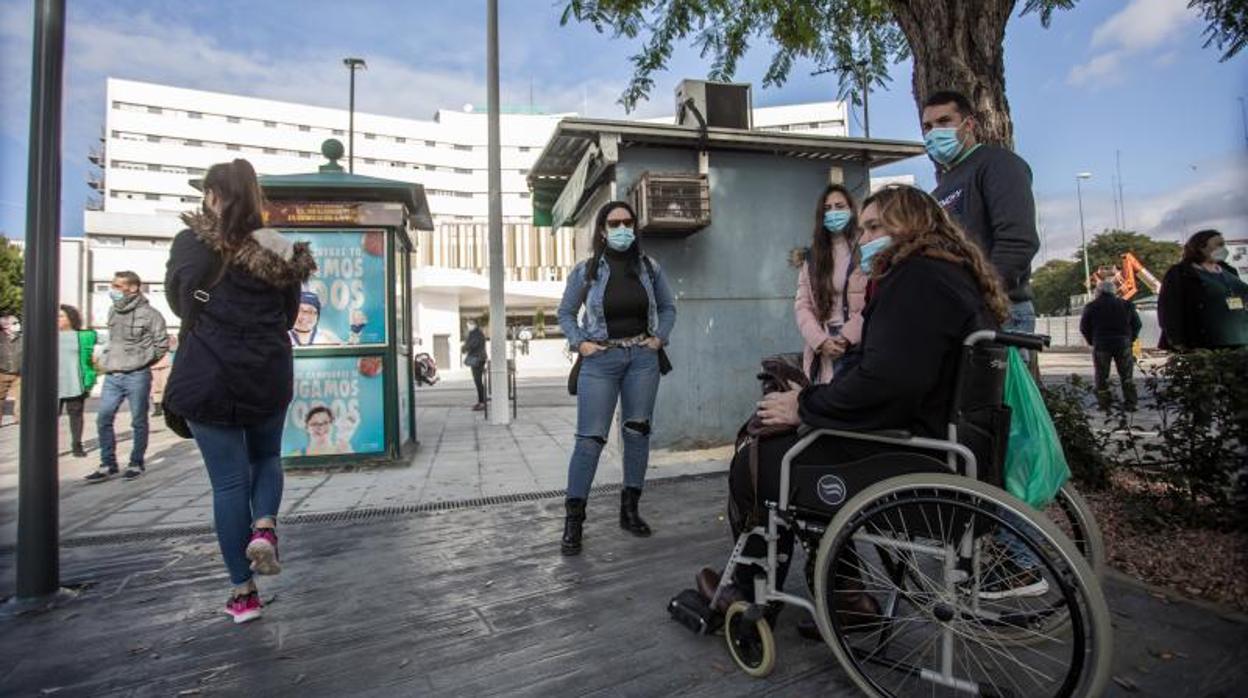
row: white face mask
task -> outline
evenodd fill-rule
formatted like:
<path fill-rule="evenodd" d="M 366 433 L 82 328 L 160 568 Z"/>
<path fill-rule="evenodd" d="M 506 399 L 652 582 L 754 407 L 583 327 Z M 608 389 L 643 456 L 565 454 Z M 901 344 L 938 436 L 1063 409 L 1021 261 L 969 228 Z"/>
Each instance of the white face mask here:
<path fill-rule="evenodd" d="M 1217 262 L 1224 262 L 1228 258 L 1229 254 L 1228 250 L 1224 245 L 1214 250 L 1211 254 L 1211 259 Z"/>

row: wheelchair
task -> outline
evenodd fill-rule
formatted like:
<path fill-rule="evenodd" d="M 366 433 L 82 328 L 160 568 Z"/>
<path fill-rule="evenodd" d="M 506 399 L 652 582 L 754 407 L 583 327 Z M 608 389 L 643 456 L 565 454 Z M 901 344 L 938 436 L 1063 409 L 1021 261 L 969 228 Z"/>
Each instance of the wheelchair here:
<path fill-rule="evenodd" d="M 902 431 L 852 432 L 804 427 L 781 461 L 778 501 L 765 501 L 766 522 L 740 533 L 710 604 L 713 608 L 741 564 L 762 569 L 753 579 L 754 602 L 737 601 L 724 612 L 723 632 L 734 662 L 750 676 L 765 677 L 775 668 L 776 647 L 770 621 L 783 605 L 800 608 L 813 615 L 821 636 L 854 684 L 869 696 L 1101 696 L 1111 672 L 1112 628 L 1098 575 L 1105 556 L 1098 527 L 1082 498 L 1067 484 L 1044 514 L 1004 491 L 1003 471 L 1011 414 L 1003 399 L 1008 346 L 1041 352 L 1050 340 L 1041 335 L 985 330 L 966 336 L 961 349 L 947 438 L 921 438 Z M 815 593 L 812 600 L 777 589 L 780 531 L 787 529 L 813 560 L 806 573 Z M 879 454 L 835 465 L 814 463 L 802 453 L 824 437 L 882 444 Z M 1027 594 L 1014 595 L 987 584 L 1008 571 L 1030 574 Z M 764 540 L 767 552 L 761 557 L 745 554 L 750 539 Z M 857 599 L 856 611 L 841 601 Z M 1034 565 L 1016 564 L 1024 554 Z"/>

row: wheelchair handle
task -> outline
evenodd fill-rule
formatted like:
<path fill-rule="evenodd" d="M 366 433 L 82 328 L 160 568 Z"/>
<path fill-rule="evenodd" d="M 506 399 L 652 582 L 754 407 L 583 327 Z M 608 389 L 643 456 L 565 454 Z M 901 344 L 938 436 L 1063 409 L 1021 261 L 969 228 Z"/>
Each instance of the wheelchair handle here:
<path fill-rule="evenodd" d="M 1028 333 L 990 330 L 980 330 L 969 335 L 964 341 L 964 346 L 973 346 L 985 342 L 990 342 L 1006 346 L 1012 346 L 1020 348 L 1041 351 L 1050 346 L 1051 336 L 1045 335 Z"/>

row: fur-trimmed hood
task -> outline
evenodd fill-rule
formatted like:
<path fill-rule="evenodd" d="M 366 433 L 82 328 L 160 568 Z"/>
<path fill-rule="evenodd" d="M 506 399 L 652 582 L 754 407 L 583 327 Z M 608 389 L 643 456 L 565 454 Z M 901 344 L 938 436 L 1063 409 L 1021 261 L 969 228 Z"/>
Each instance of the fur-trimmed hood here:
<path fill-rule="evenodd" d="M 275 287 L 285 287 L 297 283 L 303 284 L 317 268 L 306 242 L 293 243 L 276 230 L 269 228 L 261 228 L 254 231 L 230 257 L 230 264 Z M 222 237 L 216 226 L 215 216 L 202 212 L 190 212 L 182 214 L 181 219 L 202 243 L 221 256 L 226 252 Z"/>

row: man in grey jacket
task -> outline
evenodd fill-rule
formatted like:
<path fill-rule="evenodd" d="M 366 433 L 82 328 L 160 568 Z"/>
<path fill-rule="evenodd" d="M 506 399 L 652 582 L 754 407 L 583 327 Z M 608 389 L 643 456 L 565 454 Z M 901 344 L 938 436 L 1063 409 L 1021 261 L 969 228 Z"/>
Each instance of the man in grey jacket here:
<path fill-rule="evenodd" d="M 0 317 L 0 427 L 4 421 L 3 405 L 6 399 L 11 397 L 13 401 L 13 424 L 19 423 L 20 418 L 20 398 L 21 384 L 22 342 L 20 327 L 20 322 L 16 316 L 6 315 Z"/>
<path fill-rule="evenodd" d="M 108 343 L 99 359 L 99 369 L 105 375 L 97 420 L 101 457 L 100 469 L 86 477 L 88 483 L 97 483 L 110 479 L 118 473 L 114 424 L 117 411 L 123 401 L 129 402 L 133 437 L 131 456 L 124 476 L 128 480 L 136 479 L 144 473 L 144 459 L 148 437 L 148 404 L 152 378 L 151 366 L 167 353 L 169 341 L 165 320 L 141 293 L 141 280 L 133 271 L 116 272 L 111 285 L 110 296 L 113 302 L 108 321 Z"/>
<path fill-rule="evenodd" d="M 983 250 L 998 272 L 1010 301 L 1010 317 L 1002 329 L 1029 332 L 1035 329 L 1035 315 L 1030 284 L 1031 263 L 1039 248 L 1031 170 L 1023 159 L 1008 149 L 978 142 L 975 116 L 970 102 L 961 94 L 947 91 L 934 93 L 926 100 L 922 115 L 922 127 L 927 153 L 938 165 L 937 186 L 931 193 L 974 242 Z"/>

